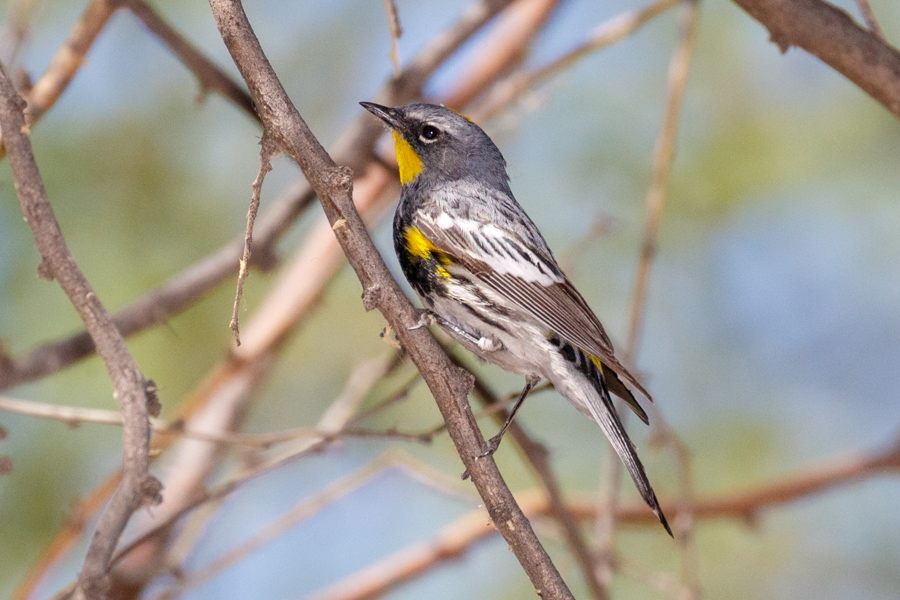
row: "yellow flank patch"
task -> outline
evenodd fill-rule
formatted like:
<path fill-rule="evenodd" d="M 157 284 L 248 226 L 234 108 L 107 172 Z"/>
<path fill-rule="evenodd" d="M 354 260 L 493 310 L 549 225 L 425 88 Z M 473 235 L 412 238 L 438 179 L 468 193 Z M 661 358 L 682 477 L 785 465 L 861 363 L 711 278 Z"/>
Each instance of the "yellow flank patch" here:
<path fill-rule="evenodd" d="M 437 260 L 438 263 L 446 265 L 452 262 L 448 256 L 442 252 L 416 227 L 407 227 L 404 232 L 404 236 L 406 243 L 406 249 L 411 255 L 427 261 L 433 259 Z M 442 267 L 438 267 L 437 270 L 438 275 L 444 278 L 450 278 L 449 272 Z"/>
<path fill-rule="evenodd" d="M 436 247 L 417 227 L 409 227 L 404 230 L 404 235 L 406 242 L 406 247 L 408 252 L 416 257 L 428 260 L 433 252 L 437 251 Z"/>
<path fill-rule="evenodd" d="M 415 179 L 421 171 L 423 166 L 422 162 L 410 144 L 395 130 L 392 132 L 399 168 L 399 173 L 401 184 L 405 185 Z"/>
<path fill-rule="evenodd" d="M 603 365 L 599 359 L 591 355 L 589 355 L 591 360 L 597 367 L 601 372 L 602 374 L 603 370 Z"/>

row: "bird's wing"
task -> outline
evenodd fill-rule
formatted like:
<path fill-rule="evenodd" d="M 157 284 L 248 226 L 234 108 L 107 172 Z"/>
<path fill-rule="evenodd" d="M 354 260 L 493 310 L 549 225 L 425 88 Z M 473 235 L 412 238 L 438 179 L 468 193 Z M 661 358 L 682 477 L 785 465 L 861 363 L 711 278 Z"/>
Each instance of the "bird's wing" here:
<path fill-rule="evenodd" d="M 431 243 L 477 277 L 483 284 L 529 313 L 557 334 L 591 355 L 617 374 L 652 402 L 651 396 L 614 356 L 612 344 L 599 321 L 580 294 L 568 280 L 546 248 L 530 243 L 517 234 L 492 223 L 452 217 L 446 213 L 431 215 L 419 211 L 413 223 Z"/>

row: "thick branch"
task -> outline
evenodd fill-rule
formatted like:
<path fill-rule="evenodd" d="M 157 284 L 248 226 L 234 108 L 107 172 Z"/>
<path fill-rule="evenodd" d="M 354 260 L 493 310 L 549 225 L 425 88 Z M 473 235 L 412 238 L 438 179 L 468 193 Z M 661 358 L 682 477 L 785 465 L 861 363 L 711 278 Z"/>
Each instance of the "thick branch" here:
<path fill-rule="evenodd" d="M 270 138 L 297 162 L 317 194 L 340 243 L 363 286 L 365 307 L 379 309 L 394 329 L 434 395 L 462 460 L 468 469 L 494 523 L 507 541 L 539 592 L 546 598 L 572 598 L 571 594 L 543 548 L 491 459 L 476 460 L 486 447 L 467 401 L 470 380 L 452 364 L 432 337 L 424 330 L 408 331 L 417 321 L 417 314 L 390 274 L 352 203 L 352 181 L 348 170 L 337 166 L 315 138 L 289 100 L 262 51 L 239 2 L 232 0 L 210 0 L 211 6 L 224 41 L 247 84 Z"/>
<path fill-rule="evenodd" d="M 784 53 L 792 46 L 797 46 L 816 56 L 853 82 L 883 105 L 896 116 L 900 118 L 900 52 L 883 41 L 875 34 L 861 27 L 844 11 L 822 0 L 733 0 L 737 4 L 768 29 L 772 40 Z"/>
<path fill-rule="evenodd" d="M 34 234 L 36 246 L 42 257 L 39 274 L 47 279 L 56 279 L 82 319 L 113 382 L 124 418 L 123 441 L 123 479 L 102 516 L 91 542 L 79 579 L 76 598 L 101 598 L 104 593 L 104 580 L 112 553 L 119 538 L 133 512 L 146 502 L 157 498 L 161 488 L 159 482 L 148 475 L 150 431 L 148 408 L 148 386 L 116 326 L 76 263 L 68 249 L 48 199 L 32 151 L 24 115 L 25 102 L 18 96 L 4 69 L 0 66 L 0 120 L 22 211 Z"/>

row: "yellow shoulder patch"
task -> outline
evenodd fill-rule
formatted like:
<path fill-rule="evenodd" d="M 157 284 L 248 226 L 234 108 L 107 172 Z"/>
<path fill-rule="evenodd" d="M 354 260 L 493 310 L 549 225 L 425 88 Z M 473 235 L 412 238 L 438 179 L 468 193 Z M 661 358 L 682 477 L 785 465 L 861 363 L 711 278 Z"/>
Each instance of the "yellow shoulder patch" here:
<path fill-rule="evenodd" d="M 404 185 L 414 180 L 422 170 L 423 166 L 422 162 L 410 144 L 395 130 L 392 132 L 399 168 L 399 173 L 401 184 Z"/>

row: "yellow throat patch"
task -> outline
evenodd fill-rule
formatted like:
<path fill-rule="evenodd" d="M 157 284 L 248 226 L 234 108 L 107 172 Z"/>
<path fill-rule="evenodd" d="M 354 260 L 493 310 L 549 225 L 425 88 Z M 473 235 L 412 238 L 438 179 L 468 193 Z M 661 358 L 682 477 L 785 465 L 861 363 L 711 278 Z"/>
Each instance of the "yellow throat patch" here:
<path fill-rule="evenodd" d="M 401 184 L 404 185 L 414 180 L 422 170 L 423 166 L 422 162 L 410 144 L 395 130 L 392 132 L 399 168 L 399 173 Z"/>

